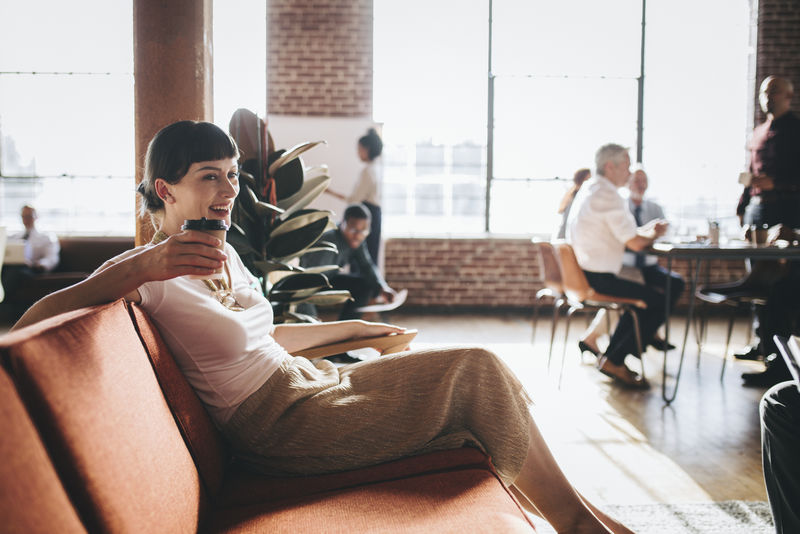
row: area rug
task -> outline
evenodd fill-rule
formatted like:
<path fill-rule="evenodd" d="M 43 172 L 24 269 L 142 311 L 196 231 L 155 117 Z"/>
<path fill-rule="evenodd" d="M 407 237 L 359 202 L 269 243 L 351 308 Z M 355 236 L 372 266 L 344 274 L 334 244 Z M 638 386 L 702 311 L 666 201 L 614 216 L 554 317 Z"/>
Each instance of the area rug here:
<path fill-rule="evenodd" d="M 775 530 L 773 524 L 770 509 L 767 502 L 728 501 L 704 503 L 625 505 L 605 505 L 603 509 L 620 520 L 638 534 L 774 534 Z M 553 533 L 553 529 L 539 518 L 535 518 L 536 530 L 541 533 Z"/>

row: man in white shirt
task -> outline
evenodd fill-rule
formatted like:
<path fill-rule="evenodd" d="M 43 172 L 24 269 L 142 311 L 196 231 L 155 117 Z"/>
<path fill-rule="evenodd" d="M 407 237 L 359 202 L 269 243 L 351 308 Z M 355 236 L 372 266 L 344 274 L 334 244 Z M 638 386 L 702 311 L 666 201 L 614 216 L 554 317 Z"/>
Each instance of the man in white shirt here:
<path fill-rule="evenodd" d="M 670 277 L 670 309 L 674 309 L 677 302 L 685 286 L 685 282 L 681 276 L 660 266 L 656 257 L 642 252 L 626 251 L 623 260 L 625 266 L 638 269 L 641 273 L 645 284 L 662 292 L 666 291 L 666 282 Z M 629 192 L 628 207 L 634 217 L 637 227 L 641 227 L 652 220 L 665 220 L 663 209 L 654 201 L 644 198 L 649 184 L 647 175 L 643 169 L 637 169 L 633 174 L 628 185 Z M 664 346 L 663 340 L 656 340 L 652 345 L 659 350 L 663 350 Z"/>
<path fill-rule="evenodd" d="M 664 296 L 654 288 L 618 277 L 626 248 L 637 252 L 645 249 L 667 230 L 667 222 L 656 219 L 639 228 L 618 189 L 627 184 L 630 176 L 630 159 L 627 148 L 614 144 L 607 144 L 600 148 L 595 155 L 596 175 L 580 189 L 572 208 L 567 228 L 567 240 L 572 244 L 579 264 L 584 271 L 591 287 L 601 293 L 644 300 L 648 307 L 637 312 L 643 346 L 651 342 L 658 328 L 664 321 Z M 598 370 L 627 386 L 642 388 L 648 387 L 645 380 L 624 365 L 625 356 L 637 353 L 633 319 L 628 312 L 619 321 L 605 353 L 598 361 Z"/>
<path fill-rule="evenodd" d="M 31 205 L 24 205 L 21 210 L 21 216 L 25 231 L 9 236 L 9 241 L 18 241 L 24 244 L 24 264 L 3 265 L 2 272 L 2 285 L 5 291 L 5 298 L 0 307 L 0 315 L 15 322 L 24 311 L 26 306 L 16 300 L 17 289 L 24 287 L 29 280 L 41 274 L 52 271 L 58 264 L 60 260 L 60 245 L 58 239 L 54 234 L 37 230 L 35 225 L 37 218 L 36 210 Z"/>
<path fill-rule="evenodd" d="M 36 209 L 29 205 L 24 205 L 21 210 L 21 216 L 25 229 L 24 233 L 14 235 L 11 239 L 19 239 L 25 241 L 25 263 L 28 268 L 35 273 L 51 272 L 59 263 L 60 246 L 58 239 L 54 234 L 47 232 L 41 232 L 34 226 L 38 217 Z"/>

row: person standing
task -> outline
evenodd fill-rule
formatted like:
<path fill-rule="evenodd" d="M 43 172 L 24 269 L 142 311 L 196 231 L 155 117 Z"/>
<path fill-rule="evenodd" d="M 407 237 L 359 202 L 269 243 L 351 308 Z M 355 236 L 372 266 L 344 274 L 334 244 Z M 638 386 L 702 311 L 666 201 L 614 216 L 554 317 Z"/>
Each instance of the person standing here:
<path fill-rule="evenodd" d="M 766 121 L 755 128 L 749 145 L 751 181 L 744 189 L 737 207 L 737 214 L 742 224 L 755 227 L 781 225 L 788 229 L 800 228 L 800 118 L 790 110 L 794 87 L 789 80 L 778 76 L 768 76 L 760 85 L 759 102 L 766 116 Z M 753 264 L 753 272 L 749 278 L 749 284 L 758 286 L 767 297 L 766 305 L 757 307 L 759 351 L 765 357 L 766 369 L 762 372 L 742 374 L 745 385 L 769 387 L 790 377 L 783 359 L 779 357 L 773 339 L 773 334 L 783 334 L 770 318 L 790 314 L 791 310 L 774 308 L 781 302 L 774 289 L 776 285 L 796 286 L 800 280 L 800 267 L 793 262 L 785 267 L 774 262 L 758 262 Z"/>
<path fill-rule="evenodd" d="M 630 158 L 627 149 L 617 144 L 606 144 L 598 150 L 595 157 L 596 169 L 595 177 L 582 187 L 575 200 L 568 224 L 567 239 L 573 246 L 578 263 L 583 270 L 590 286 L 597 291 L 608 295 L 640 299 L 648 305 L 645 310 L 636 310 L 643 347 L 651 342 L 657 330 L 664 321 L 665 296 L 651 287 L 619 277 L 625 248 L 638 252 L 649 246 L 666 231 L 667 223 L 661 220 L 655 220 L 639 228 L 618 189 L 626 185 L 630 176 Z M 627 386 L 639 388 L 649 387 L 645 380 L 625 366 L 624 360 L 628 354 L 638 354 L 632 312 L 626 312 L 618 323 L 604 355 L 598 359 L 598 370 Z"/>
<path fill-rule="evenodd" d="M 330 190 L 325 190 L 331 195 L 350 204 L 361 203 L 367 207 L 371 216 L 371 222 L 369 235 L 366 240 L 366 246 L 375 264 L 379 264 L 381 237 L 382 217 L 380 203 L 380 187 L 381 183 L 379 166 L 377 161 L 383 150 L 383 142 L 375 128 L 370 128 L 365 135 L 358 139 L 357 150 L 359 159 L 365 163 L 354 188 L 349 196 Z"/>
<path fill-rule="evenodd" d="M 591 171 L 587 168 L 581 168 L 574 173 L 572 186 L 566 191 L 559 205 L 557 213 L 563 216 L 555 237 L 557 239 L 565 239 L 567 223 L 571 207 L 577 194 L 581 187 L 591 176 Z"/>

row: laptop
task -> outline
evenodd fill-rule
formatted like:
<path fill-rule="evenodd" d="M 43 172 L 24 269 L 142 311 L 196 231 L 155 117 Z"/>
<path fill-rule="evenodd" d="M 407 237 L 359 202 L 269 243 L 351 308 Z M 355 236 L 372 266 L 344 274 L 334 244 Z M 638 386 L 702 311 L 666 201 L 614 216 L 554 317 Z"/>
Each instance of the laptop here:
<path fill-rule="evenodd" d="M 786 362 L 793 379 L 794 385 L 800 389 L 800 337 L 794 335 L 787 337 L 775 335 L 774 339 L 782 356 Z"/>
<path fill-rule="evenodd" d="M 6 243 L 5 253 L 3 259 L 3 264 L 10 265 L 18 265 L 25 264 L 25 243 L 23 240 L 9 239 Z"/>

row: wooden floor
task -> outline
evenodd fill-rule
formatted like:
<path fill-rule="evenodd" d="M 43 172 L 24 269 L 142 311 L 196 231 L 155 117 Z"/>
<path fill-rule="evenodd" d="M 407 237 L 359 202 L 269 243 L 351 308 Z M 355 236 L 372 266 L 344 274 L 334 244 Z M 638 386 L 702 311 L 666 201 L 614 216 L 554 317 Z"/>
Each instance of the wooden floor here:
<path fill-rule="evenodd" d="M 561 466 L 579 490 L 599 504 L 677 503 L 732 500 L 766 500 L 761 466 L 758 403 L 763 390 L 742 387 L 740 375 L 743 371 L 762 369 L 762 364 L 747 362 L 729 363 L 724 380 L 720 381 L 725 325 L 720 318 L 713 321 L 697 368 L 697 347 L 690 334 L 686 359 L 676 400 L 667 407 L 661 397 L 663 353 L 647 352 L 644 366 L 653 389 L 643 392 L 622 390 L 597 371 L 587 357 L 582 364 L 578 354 L 577 337 L 586 324 L 582 319 L 572 322 L 562 382 L 558 389 L 558 369 L 561 358 L 563 330 L 557 338 L 551 369 L 547 371 L 547 350 L 549 342 L 549 321 L 540 321 L 534 344 L 530 321 L 524 316 L 481 316 L 477 315 L 421 316 L 395 314 L 391 319 L 393 323 L 420 330 L 413 347 L 465 344 L 481 344 L 498 353 L 519 376 L 535 402 L 534 415 Z M 738 348 L 747 342 L 747 320 L 740 320 L 731 345 Z M 682 330 L 683 321 L 673 319 L 673 341 Z M 677 362 L 678 351 L 672 351 L 670 363 Z"/>

